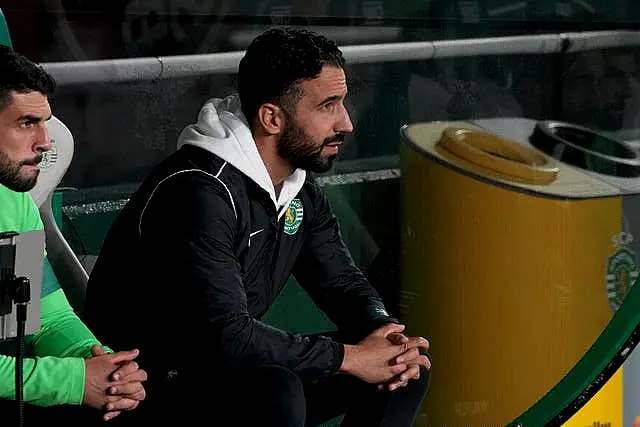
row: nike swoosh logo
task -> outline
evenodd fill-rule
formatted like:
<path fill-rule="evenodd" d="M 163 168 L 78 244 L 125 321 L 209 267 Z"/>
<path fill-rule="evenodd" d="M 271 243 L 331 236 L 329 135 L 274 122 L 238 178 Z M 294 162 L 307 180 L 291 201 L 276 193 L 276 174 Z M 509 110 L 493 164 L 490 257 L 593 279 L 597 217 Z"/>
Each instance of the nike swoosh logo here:
<path fill-rule="evenodd" d="M 255 231 L 251 233 L 250 233 L 248 241 L 248 247 L 252 246 L 251 245 L 251 238 L 260 233 L 263 231 L 264 231 L 264 229 L 260 229 L 260 230 Z"/>
<path fill-rule="evenodd" d="M 264 229 L 260 229 L 260 230 L 255 231 L 251 233 L 250 234 L 250 238 L 262 232 L 263 230 L 264 232 Z"/>

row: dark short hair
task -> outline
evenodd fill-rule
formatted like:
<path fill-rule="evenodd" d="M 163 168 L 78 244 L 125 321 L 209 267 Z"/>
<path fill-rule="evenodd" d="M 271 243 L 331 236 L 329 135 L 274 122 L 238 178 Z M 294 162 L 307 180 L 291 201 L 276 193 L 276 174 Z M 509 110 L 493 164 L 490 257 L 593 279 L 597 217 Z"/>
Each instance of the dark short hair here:
<path fill-rule="evenodd" d="M 271 29 L 256 37 L 247 48 L 246 53 L 240 62 L 237 80 L 238 90 L 243 112 L 248 121 L 252 121 L 261 105 L 268 102 L 276 103 L 289 114 L 299 99 L 298 85 L 301 81 L 316 78 L 321 72 L 324 64 L 344 68 L 345 60 L 336 43 L 323 36 L 304 29 L 287 28 L 289 29 Z"/>
<path fill-rule="evenodd" d="M 25 93 L 35 91 L 39 92 L 48 97 L 52 95 L 55 89 L 56 85 L 54 78 L 41 67 L 22 55 L 16 52 L 10 47 L 0 44 L 0 111 L 12 103 L 12 92 Z"/>

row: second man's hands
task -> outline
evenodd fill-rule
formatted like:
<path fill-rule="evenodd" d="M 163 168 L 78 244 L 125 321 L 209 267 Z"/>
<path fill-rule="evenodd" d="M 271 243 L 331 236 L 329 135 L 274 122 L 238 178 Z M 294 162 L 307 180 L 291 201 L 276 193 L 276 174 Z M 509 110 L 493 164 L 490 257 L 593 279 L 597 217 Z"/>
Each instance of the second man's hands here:
<path fill-rule="evenodd" d="M 411 347 L 395 358 L 395 364 L 406 364 L 407 368 L 404 372 L 397 376 L 390 382 L 386 386 L 391 391 L 407 385 L 410 380 L 417 380 L 420 376 L 421 369 L 427 370 L 431 370 L 431 363 L 429 359 L 423 352 L 429 350 L 430 344 L 426 339 L 419 337 L 409 337 L 399 332 L 393 332 L 386 337 L 393 343 L 400 346 L 409 344 L 413 340 L 418 340 L 423 344 L 416 347 Z M 384 388 L 385 384 L 381 384 L 379 388 Z M 424 350 L 421 354 L 420 349 Z"/>
<path fill-rule="evenodd" d="M 419 376 L 419 367 L 413 365 L 425 364 L 419 353 L 420 348 L 427 350 L 430 345 L 426 339 L 419 337 L 405 337 L 401 333 L 404 329 L 404 325 L 388 324 L 376 330 L 356 345 L 345 345 L 344 359 L 340 371 L 357 377 L 371 384 L 393 384 L 394 378 L 398 384 L 394 386 L 394 390 L 403 383 L 406 376 L 414 377 L 416 368 Z M 396 337 L 392 334 L 400 334 L 405 338 Z"/>

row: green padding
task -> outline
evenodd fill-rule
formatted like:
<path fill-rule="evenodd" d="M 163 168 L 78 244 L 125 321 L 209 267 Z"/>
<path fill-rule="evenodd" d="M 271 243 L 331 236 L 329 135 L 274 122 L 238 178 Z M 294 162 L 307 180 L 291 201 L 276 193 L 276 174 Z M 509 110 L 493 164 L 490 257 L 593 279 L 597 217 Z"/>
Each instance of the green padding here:
<path fill-rule="evenodd" d="M 320 333 L 331 331 L 335 331 L 336 327 L 326 316 L 313 302 L 309 296 L 292 277 L 287 283 L 281 294 L 265 315 L 262 320 L 266 323 L 278 328 L 294 333 L 305 333 L 309 334 Z"/>
<path fill-rule="evenodd" d="M 0 10 L 0 44 L 6 45 L 7 46 L 12 47 L 12 45 L 8 28 L 6 21 L 1 9 Z"/>
<path fill-rule="evenodd" d="M 539 401 L 523 414 L 506 427 L 537 427 L 545 425 L 564 410 L 585 390 L 590 387 L 596 378 L 602 374 L 605 368 L 611 376 L 619 369 L 624 359 L 618 356 L 635 330 L 640 324 L 640 286 L 637 280 L 621 306 L 603 332 L 585 355 L 563 379 Z M 607 366 L 614 362 L 619 366 Z M 631 353 L 632 347 L 626 352 Z M 593 390 L 594 395 L 597 390 Z"/>

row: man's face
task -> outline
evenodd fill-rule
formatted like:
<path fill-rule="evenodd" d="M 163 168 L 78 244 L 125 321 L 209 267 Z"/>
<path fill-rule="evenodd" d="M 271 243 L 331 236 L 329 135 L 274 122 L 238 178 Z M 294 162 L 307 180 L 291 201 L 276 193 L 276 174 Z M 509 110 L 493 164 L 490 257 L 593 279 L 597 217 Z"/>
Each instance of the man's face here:
<path fill-rule="evenodd" d="M 286 126 L 278 144 L 278 151 L 279 155 L 289 160 L 293 167 L 316 172 L 325 172 L 330 169 L 344 141 L 346 134 L 354 130 L 348 113 L 344 105 L 344 100 L 347 94 L 347 89 L 345 73 L 341 68 L 333 66 L 324 66 L 320 74 L 316 79 L 301 81 L 300 86 L 301 95 L 293 113 L 286 118 Z"/>
<path fill-rule="evenodd" d="M 40 171 L 38 165 L 42 159 L 43 153 L 51 149 L 45 123 L 51 116 L 51 110 L 46 96 L 36 91 L 24 93 L 12 92 L 12 102 L 0 111 L 0 183 L 14 191 L 25 192 L 31 190 L 35 185 Z"/>

